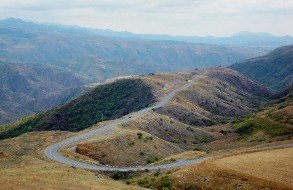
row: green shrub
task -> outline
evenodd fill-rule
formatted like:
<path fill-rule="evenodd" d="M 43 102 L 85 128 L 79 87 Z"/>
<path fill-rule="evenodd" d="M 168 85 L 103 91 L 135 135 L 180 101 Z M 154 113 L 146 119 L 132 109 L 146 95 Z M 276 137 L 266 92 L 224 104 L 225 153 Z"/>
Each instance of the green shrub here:
<path fill-rule="evenodd" d="M 126 179 L 130 177 L 129 172 L 115 171 L 111 174 L 111 178 L 115 180 L 117 180 Z"/>
<path fill-rule="evenodd" d="M 156 177 L 158 177 L 160 174 L 160 170 L 157 170 L 156 173 L 155 171 L 153 175 Z"/>
<path fill-rule="evenodd" d="M 162 186 L 164 189 L 170 189 L 172 187 L 172 183 L 169 177 L 170 176 L 164 176 L 161 178 Z"/>
<path fill-rule="evenodd" d="M 156 157 L 154 158 L 148 158 L 147 160 L 147 164 L 149 164 L 153 163 L 160 160 L 158 159 L 160 158 Z"/>
<path fill-rule="evenodd" d="M 133 141 L 129 141 L 126 143 L 130 146 L 133 146 L 134 144 L 134 142 Z"/>
<path fill-rule="evenodd" d="M 140 132 L 137 133 L 138 139 L 142 139 L 143 134 Z"/>
<path fill-rule="evenodd" d="M 150 180 L 146 177 L 143 178 L 138 180 L 138 185 L 142 187 L 147 187 L 150 181 L 148 181 Z"/>

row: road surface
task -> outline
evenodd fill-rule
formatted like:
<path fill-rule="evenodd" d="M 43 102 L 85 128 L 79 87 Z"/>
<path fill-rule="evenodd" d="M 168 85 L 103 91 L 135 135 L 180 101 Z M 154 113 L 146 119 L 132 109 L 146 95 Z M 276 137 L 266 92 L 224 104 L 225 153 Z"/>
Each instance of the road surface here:
<path fill-rule="evenodd" d="M 161 107 L 165 105 L 179 92 L 183 90 L 192 84 L 197 78 L 192 79 L 194 80 L 190 80 L 185 84 L 174 90 L 166 96 L 159 102 L 155 105 L 141 110 L 126 117 L 113 121 L 113 122 L 102 127 L 97 128 L 59 142 L 48 147 L 44 150 L 44 154 L 49 158 L 55 161 L 72 166 L 79 168 L 82 168 L 90 170 L 113 171 L 137 171 L 152 170 L 168 168 L 172 168 L 179 167 L 201 162 L 208 159 L 208 156 L 196 158 L 191 160 L 181 159 L 171 163 L 162 164 L 158 165 L 154 165 L 135 167 L 118 167 L 102 165 L 98 165 L 90 164 L 75 160 L 69 158 L 65 156 L 60 154 L 58 151 L 63 148 L 70 144 L 85 141 L 86 138 L 94 135 L 98 133 L 102 135 L 100 135 L 95 138 L 101 138 L 106 136 L 112 133 L 112 129 L 117 125 L 127 122 L 148 112 L 152 110 L 152 109 L 156 109 Z M 286 146 L 293 146 L 293 144 L 290 144 Z M 264 149 L 268 149 L 271 147 L 265 147 Z"/>

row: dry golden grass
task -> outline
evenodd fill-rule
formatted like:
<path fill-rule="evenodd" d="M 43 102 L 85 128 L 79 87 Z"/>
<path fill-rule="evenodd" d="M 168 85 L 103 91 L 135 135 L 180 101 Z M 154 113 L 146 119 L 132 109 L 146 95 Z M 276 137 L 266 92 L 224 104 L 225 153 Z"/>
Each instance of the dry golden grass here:
<path fill-rule="evenodd" d="M 202 163 L 189 166 L 177 169 L 173 169 L 169 175 L 175 188 L 180 189 L 217 189 L 222 190 L 243 189 L 247 190 L 262 189 L 293 189 L 293 185 L 292 181 L 293 177 L 293 148 L 284 148 L 282 149 L 275 149 L 256 152 L 257 151 L 249 152 L 242 150 L 219 157 L 212 158 Z"/>
<path fill-rule="evenodd" d="M 223 169 L 228 170 L 242 174 L 274 182 L 283 186 L 293 189 L 293 148 L 282 148 L 284 149 L 279 149 L 264 151 L 259 152 L 249 153 L 222 158 L 215 161 L 214 160 L 214 164 L 218 167 Z"/>
<path fill-rule="evenodd" d="M 152 135 L 160 138 L 166 141 L 170 142 L 179 147 L 185 150 L 192 150 L 197 147 L 201 144 L 212 141 L 219 137 L 209 132 L 205 131 L 200 128 L 197 128 L 183 123 L 177 120 L 173 119 L 168 116 L 156 113 L 157 112 L 150 112 L 140 117 L 126 123 L 122 124 L 122 127 L 126 129 L 130 129 L 129 128 L 142 130 Z"/>
<path fill-rule="evenodd" d="M 206 154 L 205 152 L 197 151 L 188 151 L 178 154 L 173 155 L 163 159 L 163 160 L 160 161 L 155 164 L 170 162 L 171 162 L 181 159 L 194 159 L 198 157 L 202 156 Z"/>
<path fill-rule="evenodd" d="M 293 125 L 293 103 L 292 101 L 289 105 L 281 109 L 275 110 L 268 114 L 270 118 L 281 123 L 291 125 L 289 124 Z"/>
<path fill-rule="evenodd" d="M 209 126 L 218 123 L 223 123 L 231 121 L 237 116 L 245 115 L 253 112 L 257 110 L 257 106 L 254 106 L 266 101 L 259 95 L 269 93 L 266 89 L 256 83 L 234 71 L 222 68 L 213 68 L 209 69 L 199 70 L 199 79 L 186 89 L 180 92 L 165 106 L 157 111 L 158 113 L 167 115 L 186 124 L 194 126 Z"/>
<path fill-rule="evenodd" d="M 72 135 L 64 132 L 36 132 L 34 133 L 28 133 L 16 138 L 0 141 L 0 185 L 1 183 L 0 189 L 6 190 L 23 190 L 46 189 L 88 189 L 111 190 L 122 189 L 126 190 L 131 189 L 142 189 L 135 187 L 126 185 L 122 183 L 106 178 L 96 178 L 95 173 L 81 169 L 74 169 L 68 166 L 51 161 L 47 159 L 42 154 L 43 148 L 47 146 L 48 144 L 60 139 Z"/>
<path fill-rule="evenodd" d="M 99 161 L 100 163 L 109 165 L 118 166 L 138 166 L 147 164 L 147 160 L 153 160 L 162 159 L 169 156 L 183 152 L 183 150 L 170 143 L 152 135 L 145 132 L 133 129 L 124 130 L 118 129 L 113 135 L 100 139 L 96 141 L 88 142 L 81 143 L 77 145 L 77 152 L 81 154 L 89 157 Z M 138 134 L 142 134 L 141 138 L 139 138 Z"/>
<path fill-rule="evenodd" d="M 52 165 L 52 164 L 39 163 L 35 166 L 26 166 L 19 168 L 8 168 L 0 171 L 1 178 L 0 181 L 1 185 L 1 189 L 11 189 L 13 190 L 18 189 L 22 190 L 55 189 L 66 189 L 70 190 L 75 189 L 96 189 L 111 190 L 122 189 L 126 190 L 131 189 L 140 189 L 132 186 L 128 186 L 123 184 L 122 183 L 107 179 L 99 179 L 91 172 L 86 171 L 78 169 L 72 169 L 69 167 Z"/>

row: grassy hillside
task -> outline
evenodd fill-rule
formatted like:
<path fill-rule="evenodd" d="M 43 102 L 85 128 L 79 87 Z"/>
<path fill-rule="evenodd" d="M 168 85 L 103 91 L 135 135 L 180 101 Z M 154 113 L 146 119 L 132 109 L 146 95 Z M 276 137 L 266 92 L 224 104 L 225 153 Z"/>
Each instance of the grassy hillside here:
<path fill-rule="evenodd" d="M 212 68 L 210 69 L 192 71 L 190 74 L 194 75 L 198 75 L 199 79 L 195 81 L 193 85 L 178 93 L 167 105 L 121 125 L 117 134 L 105 139 L 84 143 L 78 145 L 78 152 L 85 155 L 107 164 L 126 164 L 132 166 L 146 163 L 146 156 L 151 156 L 146 152 L 153 153 L 153 157 L 160 159 L 170 156 L 170 152 L 166 152 L 166 150 L 172 151 L 175 147 L 183 151 L 218 149 L 222 147 L 212 143 L 221 142 L 226 139 L 235 140 L 239 135 L 235 130 L 229 129 L 229 123 L 236 120 L 240 117 L 251 114 L 259 109 L 263 104 L 269 102 L 268 98 L 271 94 L 269 90 L 237 72 L 229 69 L 221 68 Z M 132 157 L 127 163 L 123 156 L 118 156 L 122 150 Z M 159 75 L 152 77 L 148 77 L 148 81 L 161 78 L 165 78 L 166 76 Z M 142 136 L 140 141 L 136 135 L 136 131 L 147 134 Z M 156 142 L 160 138 L 161 146 L 156 145 L 157 151 L 153 146 Z M 145 143 L 143 139 L 149 136 L 157 140 L 149 141 L 147 138 Z M 110 152 L 120 152 L 114 156 L 108 156 Z M 130 134 L 125 136 L 123 130 L 127 130 Z M 206 129 L 208 125 L 214 127 Z M 144 151 L 141 156 L 139 150 Z M 131 141 L 135 144 L 128 145 Z M 174 145 L 171 149 L 169 144 Z M 152 82 L 153 86 L 157 82 Z M 159 87 L 156 92 L 160 92 Z M 164 152 L 163 157 L 161 152 Z"/>
<path fill-rule="evenodd" d="M 282 90 L 292 85 L 293 83 L 293 44 L 288 46 L 284 46 L 276 49 L 270 53 L 264 56 L 254 58 L 241 62 L 235 64 L 229 67 L 231 68 L 245 74 L 246 75 L 263 84 L 272 89 L 277 91 Z"/>
<path fill-rule="evenodd" d="M 119 166 L 133 166 L 144 165 L 160 161 L 175 154 L 181 153 L 185 151 L 190 151 L 197 150 L 201 147 L 210 142 L 220 139 L 222 137 L 203 130 L 180 122 L 163 115 L 156 114 L 154 111 L 134 120 L 121 125 L 115 130 L 113 135 L 97 140 L 77 144 L 77 153 L 87 156 L 103 164 Z"/>
<path fill-rule="evenodd" d="M 240 134 L 240 140 L 251 141 L 271 141 L 275 139 L 293 139 L 293 99 L 292 97 L 293 91 L 291 87 L 283 92 L 281 98 L 279 93 L 278 97 L 272 102 L 274 103 L 263 111 L 261 111 L 255 114 L 250 115 L 241 119 L 237 122 L 232 127 L 236 129 L 236 132 Z"/>
<path fill-rule="evenodd" d="M 261 105 L 266 102 L 271 93 L 264 87 L 256 83 L 250 79 L 233 70 L 221 68 L 214 68 L 197 71 L 202 74 L 199 80 L 194 83 L 191 87 L 177 94 L 170 103 L 162 108 L 157 110 L 158 113 L 164 114 L 189 125 L 200 127 L 201 126 L 212 125 L 218 123 L 225 123 L 239 116 L 246 115 L 258 110 Z"/>
<path fill-rule="evenodd" d="M 79 131 L 88 127 L 102 120 L 102 114 L 104 120 L 114 119 L 136 110 L 139 110 L 154 101 L 154 98 L 150 86 L 146 85 L 142 80 L 136 79 L 124 79 L 108 84 L 101 85 L 79 97 L 65 104 L 51 110 L 45 111 L 13 123 L 5 125 L 1 127 L 2 131 L 0 135 L 0 139 L 17 136 L 30 131 L 51 130 L 60 130 Z"/>

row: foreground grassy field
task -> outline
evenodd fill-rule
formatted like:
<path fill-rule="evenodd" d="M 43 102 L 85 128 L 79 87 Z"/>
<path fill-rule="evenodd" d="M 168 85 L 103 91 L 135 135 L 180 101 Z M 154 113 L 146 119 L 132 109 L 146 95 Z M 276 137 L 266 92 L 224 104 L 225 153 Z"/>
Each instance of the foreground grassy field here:
<path fill-rule="evenodd" d="M 0 189 L 15 190 L 22 189 L 20 190 L 49 189 L 88 189 L 111 190 L 122 189 L 126 190 L 131 189 L 131 190 L 142 189 L 142 188 L 130 186 L 110 179 L 106 177 L 96 176 L 94 172 L 86 171 L 82 169 L 76 169 L 57 163 L 48 160 L 42 155 L 42 151 L 45 146 L 59 139 L 70 135 L 69 133 L 61 132 L 39 132 L 35 133 L 27 133 L 16 138 L 0 141 L 0 182 L 1 186 Z"/>
<path fill-rule="evenodd" d="M 271 150 L 244 154 L 237 155 L 219 159 L 214 162 L 216 166 L 225 170 L 229 170 L 233 173 L 238 173 L 241 175 L 245 175 L 249 177 L 254 178 L 257 180 L 266 180 L 270 182 L 274 183 L 278 186 L 286 188 L 293 188 L 293 161 L 292 163 L 293 157 L 293 147 L 287 148 Z"/>
<path fill-rule="evenodd" d="M 164 170 L 151 171 L 141 175 L 132 179 L 125 179 L 132 184 L 152 189 L 167 190 L 195 190 L 200 189 L 215 190 L 232 190 L 236 189 L 253 190 L 257 189 L 270 190 L 293 189 L 292 179 L 293 177 L 293 166 L 292 162 L 293 156 L 293 147 L 288 148 L 272 149 L 270 150 L 256 151 L 252 149 L 240 149 L 226 152 L 220 151 L 209 154 L 211 158 L 201 163 L 179 168 Z M 180 158 L 185 157 L 190 157 L 189 153 L 185 154 L 179 154 Z M 287 141 L 286 143 L 292 143 L 292 141 Z M 214 158 L 212 155 L 219 155 Z M 197 155 L 199 152 L 195 152 Z"/>

